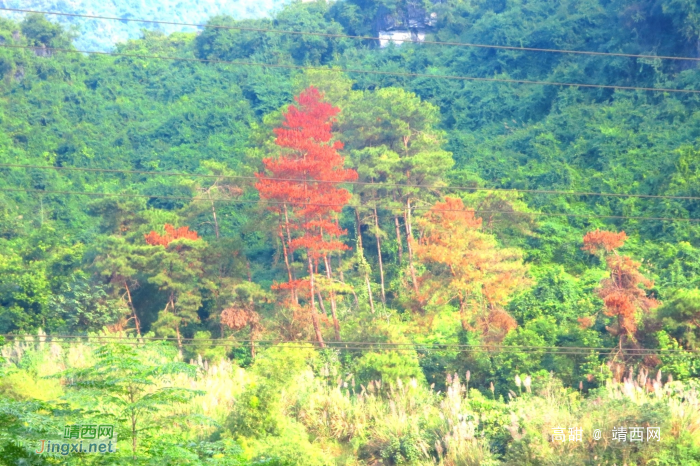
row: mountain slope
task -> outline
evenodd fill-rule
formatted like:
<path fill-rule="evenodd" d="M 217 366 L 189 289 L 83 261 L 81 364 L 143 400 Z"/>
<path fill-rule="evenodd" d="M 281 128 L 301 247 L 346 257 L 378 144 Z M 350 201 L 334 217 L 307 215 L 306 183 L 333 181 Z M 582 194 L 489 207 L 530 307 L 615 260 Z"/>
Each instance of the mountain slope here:
<path fill-rule="evenodd" d="M 160 0 L 156 2 L 145 0 L 0 0 L 0 7 L 79 14 L 190 23 L 205 23 L 210 17 L 225 14 L 238 19 L 266 17 L 289 2 L 285 0 Z M 68 28 L 76 28 L 77 37 L 75 43 L 77 48 L 88 50 L 108 50 L 116 43 L 140 37 L 142 28 L 157 30 L 167 33 L 178 31 L 191 31 L 196 29 L 134 22 L 125 22 L 66 17 L 48 17 Z M 0 17 L 20 19 L 24 14 L 12 12 L 0 11 Z"/>

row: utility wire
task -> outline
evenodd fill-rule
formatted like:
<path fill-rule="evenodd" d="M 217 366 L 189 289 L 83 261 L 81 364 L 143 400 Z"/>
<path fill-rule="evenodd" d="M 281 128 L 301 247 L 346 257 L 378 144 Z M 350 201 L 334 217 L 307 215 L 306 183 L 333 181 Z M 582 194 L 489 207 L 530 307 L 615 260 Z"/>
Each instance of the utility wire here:
<path fill-rule="evenodd" d="M 41 342 L 47 339 L 68 340 L 84 339 L 93 340 L 141 341 L 192 342 L 219 342 L 227 344 L 275 344 L 286 345 L 290 344 L 299 345 L 315 345 L 319 343 L 314 340 L 296 340 L 292 342 L 286 342 L 278 340 L 229 340 L 225 338 L 191 338 L 161 337 L 98 335 L 32 335 L 0 334 L 0 336 L 12 338 L 16 341 L 35 342 Z M 599 350 L 606 351 L 610 350 L 617 351 L 618 347 L 551 346 L 527 345 L 465 344 L 432 344 L 356 341 L 325 341 L 326 346 L 336 345 L 358 347 L 386 347 L 390 348 L 401 347 L 437 350 L 454 348 L 467 349 L 471 348 L 529 350 L 577 350 L 582 351 Z M 635 352 L 646 352 L 650 351 L 667 352 L 700 352 L 700 350 L 669 349 L 621 348 L 622 351 Z"/>
<path fill-rule="evenodd" d="M 92 168 L 55 166 L 39 166 L 23 164 L 6 164 L 0 163 L 0 168 L 17 168 L 65 171 L 132 174 L 162 176 L 185 177 L 212 179 L 235 179 L 253 181 L 264 180 L 268 181 L 291 182 L 322 183 L 347 184 L 361 186 L 372 186 L 381 188 L 420 189 L 439 190 L 437 189 L 475 191 L 498 192 L 512 192 L 534 194 L 559 195 L 588 196 L 661 199 L 678 200 L 700 200 L 699 196 L 677 196 L 617 193 L 585 192 L 557 190 L 521 189 L 473 187 L 467 186 L 431 185 L 421 184 L 414 185 L 402 183 L 369 182 L 361 181 L 346 181 L 340 182 L 329 180 L 259 177 L 227 175 L 213 175 L 190 173 L 164 172 L 137 170 Z"/>
<path fill-rule="evenodd" d="M 93 15 L 8 8 L 0 8 L 0 10 L 23 13 L 29 13 L 70 17 L 127 22 L 138 22 L 173 26 L 246 31 L 333 38 L 341 38 L 373 41 L 390 40 L 394 42 L 415 42 L 412 40 L 393 39 L 369 36 L 338 34 L 315 32 L 283 30 L 264 28 L 207 24 L 186 23 L 143 19 L 114 17 Z M 567 54 L 652 59 L 696 61 L 700 61 L 700 58 L 694 57 L 665 56 L 608 52 L 602 52 L 544 48 L 507 46 L 487 44 L 444 41 L 437 41 L 423 40 L 418 43 L 424 44 L 446 46 L 468 47 L 517 51 L 537 52 Z"/>
<path fill-rule="evenodd" d="M 281 205 L 300 206 L 344 207 L 357 208 L 364 206 L 349 204 L 329 204 L 246 200 L 225 199 L 180 196 L 136 194 L 104 193 L 73 191 L 58 191 L 36 190 L 17 188 L 0 188 L 0 192 L 18 192 L 55 195 L 78 195 L 112 197 L 186 200 L 196 202 L 224 202 L 236 204 Z M 556 213 L 540 212 L 526 212 L 491 210 L 457 209 L 441 209 L 440 212 L 473 212 L 481 215 L 489 213 L 526 216 L 530 215 L 539 216 L 565 217 L 634 220 L 649 221 L 676 221 L 699 222 L 700 218 L 662 217 L 605 215 Z M 395 206 L 383 206 L 379 204 L 373 204 L 369 207 L 374 206 L 378 208 L 395 209 Z M 412 210 L 431 210 L 433 207 L 412 207 Z"/>
<path fill-rule="evenodd" d="M 447 343 L 441 344 L 403 343 L 356 341 L 327 341 L 323 343 L 328 347 L 379 348 L 403 348 L 425 350 L 470 349 L 534 351 L 546 350 L 585 351 L 616 351 L 621 349 L 617 347 L 554 346 L 520 345 L 468 345 Z M 90 336 L 84 335 L 52 335 L 32 336 L 27 340 L 27 335 L 4 334 L 0 336 L 11 338 L 18 342 L 39 343 L 44 342 L 48 339 L 55 340 L 79 340 L 84 339 L 102 341 L 130 342 L 137 341 L 141 343 L 145 341 L 178 342 L 177 337 L 151 337 L 95 335 Z M 314 340 L 296 340 L 292 342 L 286 342 L 278 340 L 230 340 L 223 338 L 187 338 L 183 337 L 178 340 L 184 343 L 219 343 L 227 345 L 249 345 L 270 344 L 306 346 L 319 344 Z M 662 353 L 675 352 L 700 352 L 700 350 L 668 349 L 633 348 L 622 348 L 621 351 L 630 352 L 646 352 L 653 351 Z"/>
<path fill-rule="evenodd" d="M 45 51 L 51 51 L 81 54 L 79 53 L 143 59 L 154 59 L 174 61 L 198 63 L 227 64 L 238 66 L 256 66 L 270 68 L 304 70 L 313 70 L 342 73 L 372 74 L 376 75 L 420 78 L 443 79 L 461 81 L 490 82 L 502 83 L 540 85 L 593 88 L 619 90 L 628 90 L 696 94 L 700 94 L 700 90 L 688 89 L 640 87 L 628 86 L 592 84 L 525 80 L 498 78 L 488 78 L 463 76 L 438 75 L 422 73 L 406 73 L 375 70 L 364 70 L 341 68 L 331 68 L 319 66 L 308 66 L 284 64 L 272 64 L 212 59 L 191 58 L 111 52 L 94 51 L 52 47 L 42 47 L 6 44 L 0 44 L 0 47 L 18 49 L 27 49 Z"/>
<path fill-rule="evenodd" d="M 698 350 L 633 348 L 594 348 L 557 346 L 514 346 L 484 345 L 449 345 L 425 346 L 417 344 L 403 345 L 357 344 L 361 342 L 332 342 L 326 341 L 324 349 L 363 351 L 416 351 L 420 352 L 429 351 L 437 352 L 442 351 L 464 351 L 476 353 L 511 353 L 534 354 L 584 355 L 597 354 L 614 354 L 623 353 L 629 356 L 646 356 L 679 353 L 697 353 Z M 80 344 L 89 345 L 104 345 L 109 343 L 135 345 L 144 345 L 148 342 L 157 343 L 178 343 L 177 339 L 169 338 L 155 338 L 143 337 L 119 338 L 89 337 L 87 342 L 77 338 L 59 337 L 46 337 L 43 341 L 20 339 L 21 335 L 7 335 L 15 338 L 13 342 L 29 344 L 68 343 L 72 345 Z M 302 342 L 284 342 L 268 340 L 254 341 L 238 341 L 219 339 L 208 339 L 196 340 L 183 338 L 180 343 L 184 346 L 195 346 L 200 343 L 210 346 L 241 347 L 245 348 L 253 346 L 262 347 L 266 345 L 278 345 L 288 348 L 299 348 L 320 347 L 319 343 L 314 341 Z"/>
<path fill-rule="evenodd" d="M 452 352 L 464 352 L 480 354 L 494 353 L 503 354 L 516 354 L 554 355 L 575 356 L 589 356 L 593 354 L 604 356 L 610 356 L 618 354 L 623 354 L 627 356 L 645 357 L 646 356 L 663 356 L 663 354 L 655 352 L 635 353 L 626 353 L 615 348 L 611 350 L 607 351 L 570 352 L 552 351 L 545 350 L 541 351 L 512 351 L 477 349 L 448 349 L 442 350 L 438 349 L 418 350 L 406 348 L 388 348 L 344 347 L 320 347 L 317 343 L 316 347 L 322 349 L 329 349 L 341 351 L 345 351 L 366 352 L 370 351 L 379 352 Z M 209 347 L 227 347 L 250 348 L 252 345 L 219 344 L 208 344 Z M 285 345 L 284 348 L 291 348 L 300 349 L 309 348 L 309 345 Z M 135 346 L 141 346 L 146 343 L 133 342 L 121 342 L 120 344 Z M 94 342 L 80 343 L 89 346 L 104 346 L 104 343 Z M 183 343 L 182 347 L 194 346 L 190 343 Z M 256 348 L 263 349 L 266 348 L 261 345 L 255 345 Z M 78 343 L 73 343 L 68 346 L 74 346 Z"/>

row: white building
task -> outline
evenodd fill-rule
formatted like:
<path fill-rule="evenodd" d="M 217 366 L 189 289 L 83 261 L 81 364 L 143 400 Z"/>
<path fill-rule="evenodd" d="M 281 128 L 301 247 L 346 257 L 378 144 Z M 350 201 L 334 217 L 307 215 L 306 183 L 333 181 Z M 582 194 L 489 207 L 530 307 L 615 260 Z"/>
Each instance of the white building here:
<path fill-rule="evenodd" d="M 380 47 L 383 48 L 389 45 L 389 43 L 393 43 L 398 46 L 399 46 L 405 42 L 423 42 L 425 39 L 425 33 L 421 31 L 419 32 L 414 32 L 406 30 L 398 30 L 394 31 L 379 31 L 379 36 Z"/>

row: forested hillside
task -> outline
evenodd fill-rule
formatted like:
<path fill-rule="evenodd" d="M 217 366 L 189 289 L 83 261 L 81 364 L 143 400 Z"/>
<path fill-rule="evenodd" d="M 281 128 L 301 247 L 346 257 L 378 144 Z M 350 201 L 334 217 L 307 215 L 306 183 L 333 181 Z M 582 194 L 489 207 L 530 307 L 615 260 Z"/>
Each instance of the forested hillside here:
<path fill-rule="evenodd" d="M 507 1 L 453 0 L 421 3 L 349 0 L 292 3 L 268 20 L 214 16 L 201 34 L 145 32 L 143 38 L 117 44 L 116 55 L 88 55 L 51 50 L 72 47 L 72 34 L 40 16 L 0 23 L 0 334 L 6 335 L 0 384 L 0 440 L 6 465 L 29 458 L 39 464 L 103 464 L 88 455 L 53 458 L 31 454 L 17 442 L 48 438 L 65 425 L 111 418 L 120 429 L 118 464 L 425 464 L 700 464 L 700 240 L 700 8 L 692 0 Z M 415 16 L 431 18 L 420 25 L 428 42 L 379 47 L 377 41 L 331 35 L 374 35 L 387 24 L 406 24 Z M 661 426 L 661 443 L 612 443 L 610 429 L 622 425 Z M 603 428 L 604 441 L 556 444 L 552 427 Z M 445 45 L 433 41 L 614 53 L 608 56 Z M 579 86 L 506 82 L 575 83 Z M 275 31 L 317 32 L 318 36 Z"/>
<path fill-rule="evenodd" d="M 225 14 L 238 19 L 268 17 L 282 7 L 287 2 L 283 0 L 188 0 L 162 0 L 156 1 L 136 0 L 0 0 L 0 7 L 4 8 L 42 11 L 133 19 L 142 19 L 193 24 L 204 24 L 212 16 Z M 144 23 L 81 18 L 65 16 L 47 18 L 61 25 L 73 34 L 75 47 L 82 50 L 111 50 L 117 43 L 141 37 L 143 29 L 159 31 L 165 33 L 192 31 L 196 28 Z M 25 17 L 24 13 L 0 10 L 0 16 L 20 21 Z"/>

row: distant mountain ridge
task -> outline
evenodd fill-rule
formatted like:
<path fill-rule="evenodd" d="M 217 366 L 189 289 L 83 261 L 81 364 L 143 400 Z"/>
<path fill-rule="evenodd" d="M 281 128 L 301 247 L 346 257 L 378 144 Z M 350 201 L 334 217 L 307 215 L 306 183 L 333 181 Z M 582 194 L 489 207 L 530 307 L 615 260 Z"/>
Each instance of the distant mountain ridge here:
<path fill-rule="evenodd" d="M 224 14 L 229 15 L 237 19 L 268 17 L 291 0 L 0 0 L 0 7 L 92 15 L 191 23 L 204 23 L 213 16 Z M 66 27 L 75 27 L 78 35 L 75 41 L 76 48 L 90 50 L 109 50 L 117 43 L 140 37 L 142 29 L 158 30 L 168 33 L 179 31 L 191 31 L 195 29 L 135 22 L 125 22 L 47 15 L 49 19 L 57 22 Z M 24 15 L 19 13 L 0 11 L 0 17 L 18 19 Z"/>

